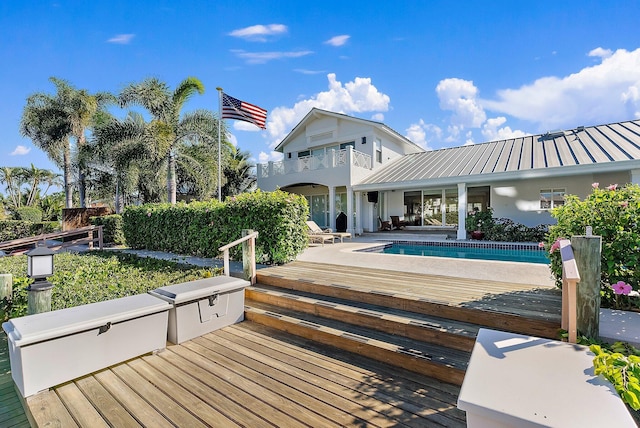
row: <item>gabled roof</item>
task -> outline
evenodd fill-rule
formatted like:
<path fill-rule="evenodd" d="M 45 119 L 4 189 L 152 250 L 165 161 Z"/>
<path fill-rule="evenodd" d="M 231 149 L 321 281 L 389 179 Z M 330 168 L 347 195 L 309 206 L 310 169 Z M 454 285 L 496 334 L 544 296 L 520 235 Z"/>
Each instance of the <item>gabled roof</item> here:
<path fill-rule="evenodd" d="M 377 171 L 353 188 L 357 190 L 367 190 L 375 188 L 397 187 L 402 183 L 405 188 L 412 183 L 421 184 L 439 184 L 493 180 L 504 178 L 524 178 L 553 175 L 566 175 L 618 169 L 629 169 L 640 168 L 640 120 L 636 120 L 596 126 L 582 127 L 566 131 L 555 131 L 544 134 L 405 155 Z M 632 161 L 622 166 L 617 162 Z"/>
<path fill-rule="evenodd" d="M 407 145 L 411 146 L 413 150 L 424 152 L 424 149 L 403 136 L 388 126 L 381 122 L 358 118 L 344 114 L 321 109 L 314 107 L 305 116 L 287 135 L 278 145 L 274 150 L 280 152 L 282 152 L 284 146 L 299 133 L 304 131 L 306 126 L 321 115 L 328 116 L 347 121 L 358 122 L 372 126 L 382 132 L 390 135 L 395 139 L 400 141 Z"/>

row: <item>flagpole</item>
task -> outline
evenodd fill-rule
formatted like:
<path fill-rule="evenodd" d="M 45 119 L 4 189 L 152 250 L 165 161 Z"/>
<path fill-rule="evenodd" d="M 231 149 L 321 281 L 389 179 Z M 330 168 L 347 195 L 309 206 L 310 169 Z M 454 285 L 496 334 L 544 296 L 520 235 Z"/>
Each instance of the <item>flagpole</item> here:
<path fill-rule="evenodd" d="M 220 87 L 216 87 L 219 94 L 219 112 L 218 135 L 218 200 L 222 202 L 221 185 L 221 137 L 222 115 L 222 97 L 223 89 Z"/>

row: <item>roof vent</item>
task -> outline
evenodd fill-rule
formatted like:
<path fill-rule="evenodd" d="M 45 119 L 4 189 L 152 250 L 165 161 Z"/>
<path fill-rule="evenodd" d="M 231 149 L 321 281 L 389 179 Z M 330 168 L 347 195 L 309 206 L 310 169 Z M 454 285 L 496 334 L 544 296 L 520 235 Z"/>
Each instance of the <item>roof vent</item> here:
<path fill-rule="evenodd" d="M 549 131 L 541 136 L 538 140 L 545 140 L 554 139 L 565 135 L 564 131 L 560 130 L 551 130 L 553 131 Z"/>
<path fill-rule="evenodd" d="M 579 126 L 576 128 L 576 132 L 581 132 L 585 130 L 585 127 L 583 126 Z"/>

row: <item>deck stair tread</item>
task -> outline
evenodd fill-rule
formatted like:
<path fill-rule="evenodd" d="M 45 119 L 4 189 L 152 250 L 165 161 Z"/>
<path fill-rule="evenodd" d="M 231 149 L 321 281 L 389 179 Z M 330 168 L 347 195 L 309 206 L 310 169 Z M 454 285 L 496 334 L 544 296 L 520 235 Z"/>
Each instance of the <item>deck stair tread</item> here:
<path fill-rule="evenodd" d="M 342 319 L 348 318 L 352 322 L 367 326 L 374 329 L 407 336 L 417 340 L 425 340 L 425 337 L 431 337 L 432 341 L 438 336 L 443 341 L 449 342 L 448 346 L 467 351 L 471 350 L 480 327 L 474 324 L 377 305 L 309 293 L 296 290 L 285 289 L 257 284 L 246 289 L 246 297 L 248 301 L 256 301 L 275 304 L 297 310 L 310 311 L 322 317 Z M 455 342 L 456 346 L 452 346 L 451 342 Z"/>
<path fill-rule="evenodd" d="M 441 364 L 445 366 L 465 370 L 470 357 L 470 353 L 420 341 L 410 339 L 401 336 L 385 333 L 368 328 L 357 326 L 351 324 L 324 318 L 267 304 L 256 302 L 249 302 L 245 308 L 247 312 L 257 311 L 262 314 L 275 318 L 283 322 L 294 324 L 314 330 L 320 330 L 327 333 L 384 349 Z"/>

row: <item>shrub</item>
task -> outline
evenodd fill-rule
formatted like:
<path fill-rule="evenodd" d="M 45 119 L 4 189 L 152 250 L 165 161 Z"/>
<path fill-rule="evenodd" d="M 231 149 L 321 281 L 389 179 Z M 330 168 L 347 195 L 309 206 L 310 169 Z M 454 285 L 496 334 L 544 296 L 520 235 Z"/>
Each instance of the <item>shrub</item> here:
<path fill-rule="evenodd" d="M 602 306 L 615 305 L 615 296 L 610 285 L 621 281 L 631 285 L 636 292 L 640 285 L 640 271 L 637 267 L 640 260 L 640 202 L 640 186 L 632 184 L 619 188 L 615 184 L 604 189 L 598 188 L 598 183 L 593 183 L 593 192 L 582 201 L 576 195 L 568 195 L 564 205 L 554 209 L 551 214 L 557 219 L 557 224 L 551 227 L 547 239 L 547 249 L 559 238 L 569 238 L 575 235 L 585 235 L 586 226 L 591 226 L 594 234 L 602 237 L 601 267 L 601 288 L 603 297 Z M 562 270 L 560 255 L 556 251 L 551 257 L 551 266 L 557 285 L 561 285 Z"/>
<path fill-rule="evenodd" d="M 121 215 L 117 214 L 95 217 L 90 217 L 90 224 L 97 226 L 103 226 L 103 238 L 105 243 L 112 243 L 118 245 L 124 245 L 126 241 L 123 228 L 123 220 Z"/>
<path fill-rule="evenodd" d="M 138 294 L 163 286 L 219 275 L 222 270 L 190 266 L 168 261 L 149 258 L 143 258 L 115 251 L 91 251 L 93 252 L 78 254 L 65 252 L 54 255 L 55 273 L 48 279 L 54 286 L 52 290 L 52 310 L 60 309 Z M 0 257 L 0 272 L 14 275 L 12 300 L 0 308 L 0 312 L 5 311 L 13 317 L 26 315 L 27 305 L 27 293 L 26 288 L 32 280 L 25 277 L 26 265 L 26 256 Z"/>
<path fill-rule="evenodd" d="M 4 221 L 0 221 L 0 242 L 22 238 L 59 231 L 61 228 L 59 222 L 44 222 L 36 223 L 27 221 L 11 220 L 6 220 Z"/>
<path fill-rule="evenodd" d="M 14 219 L 19 220 L 28 221 L 36 223 L 42 221 L 43 215 L 42 211 L 36 207 L 26 206 L 24 207 L 19 207 L 14 210 Z"/>
<path fill-rule="evenodd" d="M 489 208 L 487 210 L 481 211 L 474 211 L 467 216 L 466 223 L 466 229 L 468 233 L 478 230 L 485 233 L 484 239 L 491 241 L 512 242 L 540 242 L 544 240 L 548 231 L 548 225 L 541 225 L 530 227 L 516 222 L 507 218 L 493 218 L 493 209 Z"/>
<path fill-rule="evenodd" d="M 307 226 L 305 222 L 308 216 L 308 204 L 303 196 L 280 191 L 270 192 L 255 191 L 230 198 L 224 204 L 215 200 L 204 202 L 180 203 L 175 205 L 165 204 L 149 204 L 133 207 L 127 207 L 123 215 L 123 228 L 127 244 L 133 248 L 141 248 L 207 257 L 217 257 L 219 253 L 218 248 L 241 237 L 241 229 L 252 229 L 259 232 L 256 251 L 256 261 L 262 263 L 285 263 L 294 259 L 307 245 Z M 232 257 L 240 259 L 242 247 L 238 246 L 231 250 Z"/>

